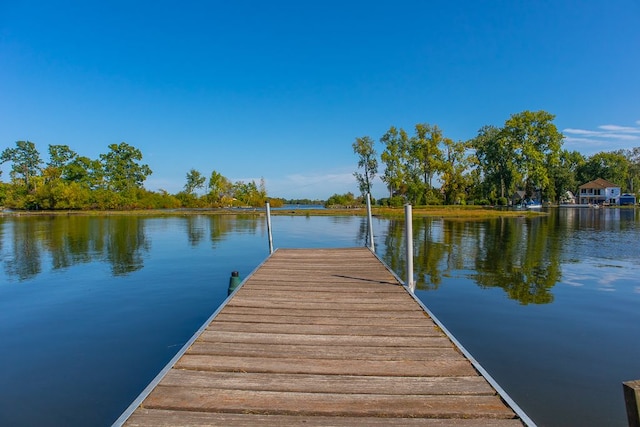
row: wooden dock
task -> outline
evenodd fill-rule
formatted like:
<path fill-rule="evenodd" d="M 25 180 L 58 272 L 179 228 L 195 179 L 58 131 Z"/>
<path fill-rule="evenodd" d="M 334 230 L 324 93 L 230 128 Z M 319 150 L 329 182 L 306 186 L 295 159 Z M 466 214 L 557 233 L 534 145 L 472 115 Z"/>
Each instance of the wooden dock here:
<path fill-rule="evenodd" d="M 132 405 L 114 425 L 139 426 L 271 425 L 284 426 L 387 426 L 391 425 L 466 426 L 523 426 L 520 409 L 510 407 L 436 324 L 393 274 L 366 248 L 345 249 L 279 249 L 252 274 L 211 320 Z"/>

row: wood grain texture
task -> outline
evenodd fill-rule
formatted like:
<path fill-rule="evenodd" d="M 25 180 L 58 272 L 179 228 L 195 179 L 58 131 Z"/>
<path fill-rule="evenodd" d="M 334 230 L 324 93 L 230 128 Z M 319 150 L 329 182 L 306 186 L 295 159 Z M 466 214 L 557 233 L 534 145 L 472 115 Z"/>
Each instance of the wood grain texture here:
<path fill-rule="evenodd" d="M 261 426 L 295 427 L 299 426 L 318 427 L 332 426 L 337 427 L 376 427 L 399 426 L 414 427 L 418 426 L 435 427 L 521 427 L 522 423 L 515 419 L 469 419 L 451 418 L 447 419 L 427 418 L 412 418 L 400 417 L 396 418 L 364 417 L 337 417 L 323 416 L 251 414 L 199 412 L 182 410 L 178 411 L 141 408 L 128 419 L 127 425 L 133 427 L 177 427 L 181 426 L 202 427 L 217 426 L 240 427 L 261 425 Z"/>
<path fill-rule="evenodd" d="M 484 426 L 508 427 L 522 424 L 513 411 L 435 324 L 396 279 L 367 248 L 278 250 L 249 278 L 124 424 L 130 426 L 228 425 L 333 426 L 371 425 Z"/>

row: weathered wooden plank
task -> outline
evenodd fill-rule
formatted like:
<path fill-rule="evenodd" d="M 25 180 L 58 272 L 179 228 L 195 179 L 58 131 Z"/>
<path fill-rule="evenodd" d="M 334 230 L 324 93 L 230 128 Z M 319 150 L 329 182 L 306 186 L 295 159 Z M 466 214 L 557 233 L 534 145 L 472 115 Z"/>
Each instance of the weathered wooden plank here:
<path fill-rule="evenodd" d="M 239 313 L 261 315 L 283 315 L 317 317 L 339 317 L 344 318 L 357 317 L 362 318 L 375 317 L 395 319 L 406 319 L 408 322 L 413 320 L 418 321 L 427 318 L 424 311 L 416 310 L 406 310 L 402 311 L 394 310 L 383 311 L 373 310 L 343 310 L 323 309 L 288 309 L 284 311 L 278 308 L 250 307 L 228 305 L 224 308 L 223 313 Z"/>
<path fill-rule="evenodd" d="M 382 264 L 371 263 L 371 254 L 361 257 L 347 257 L 333 256 L 307 257 L 301 256 L 297 257 L 291 253 L 286 254 L 284 253 L 276 254 L 270 259 L 270 264 L 264 266 L 267 269 L 273 269 L 281 267 L 289 268 L 290 267 L 298 267 L 302 269 L 308 268 L 316 266 L 321 267 L 332 273 L 341 269 L 349 269 L 349 271 L 364 271 L 369 267 L 372 269 L 380 268 Z M 332 267 L 328 270 L 326 267 Z M 388 270 L 386 273 L 389 274 Z"/>
<path fill-rule="evenodd" d="M 274 277 L 286 277 L 290 271 L 292 277 L 299 275 L 303 278 L 302 274 L 311 271 L 322 277 L 329 277 L 359 279 L 368 279 L 376 283 L 392 282 L 393 275 L 386 271 L 383 266 L 369 264 L 365 262 L 361 263 L 357 261 L 343 260 L 324 263 L 316 263 L 308 261 L 303 261 L 298 263 L 292 262 L 281 263 L 273 262 L 261 269 L 260 274 L 266 275 L 271 272 Z"/>
<path fill-rule="evenodd" d="M 276 373 L 249 373 L 182 370 L 174 369 L 167 374 L 161 384 L 167 386 L 267 391 L 313 392 L 351 394 L 424 395 L 495 395 L 495 390 L 480 376 L 455 377 L 423 377 L 405 376 L 399 377 L 377 376 L 288 374 Z"/>
<path fill-rule="evenodd" d="M 272 301 L 268 299 L 260 299 L 240 298 L 231 300 L 228 304 L 231 307 L 235 307 L 276 308 L 280 310 L 298 309 L 299 310 L 317 310 L 350 311 L 356 311 L 360 310 L 369 311 L 376 311 L 381 313 L 388 312 L 411 311 L 419 313 L 421 311 L 418 306 L 400 305 L 390 306 L 383 301 L 366 303 L 344 303 L 338 300 L 334 302 L 329 302 L 321 301 L 317 302 L 309 301 Z"/>
<path fill-rule="evenodd" d="M 366 294 L 369 293 L 396 293 L 402 286 L 398 283 L 390 280 L 386 281 L 363 280 L 359 278 L 351 279 L 345 278 L 335 279 L 335 282 L 328 280 L 319 282 L 317 277 L 308 276 L 296 277 L 287 276 L 283 277 L 275 277 L 271 275 L 265 276 L 261 275 L 260 277 L 252 277 L 252 284 L 250 289 L 260 291 L 265 289 L 283 291 L 301 290 L 307 292 L 336 292 L 351 293 L 351 287 L 354 292 Z"/>
<path fill-rule="evenodd" d="M 319 354 L 317 346 L 309 345 L 303 345 L 236 343 L 215 343 L 198 341 L 191 346 L 188 354 L 215 355 L 222 355 L 233 356 L 298 358 L 305 357 L 310 359 L 319 358 L 362 360 L 408 360 L 423 361 L 459 359 L 460 353 L 449 346 L 443 347 L 381 347 L 348 345 L 338 346 L 325 346 Z"/>
<path fill-rule="evenodd" d="M 479 396 L 457 395 L 438 396 L 434 395 L 377 395 L 355 394 L 311 393 L 277 392 L 244 390 L 222 390 L 206 388 L 168 387 L 160 385 L 154 389 L 145 402 L 144 408 L 171 409 L 181 409 L 195 411 L 234 412 L 256 412 L 266 414 L 298 414 L 344 416 L 413 417 L 474 418 L 512 418 L 516 415 L 503 404 L 498 396 Z"/>
<path fill-rule="evenodd" d="M 327 315 L 323 316 L 295 316 L 284 314 L 262 314 L 257 312 L 247 313 L 238 310 L 224 309 L 216 318 L 216 323 L 225 322 L 257 323 L 270 324 L 280 324 L 282 323 L 294 325 L 298 324 L 313 325 L 363 325 L 378 326 L 403 325 L 407 328 L 426 328 L 435 326 L 434 322 L 428 318 L 418 324 L 406 321 L 406 317 L 377 316 L 371 317 L 360 317 L 331 316 Z"/>
<path fill-rule="evenodd" d="M 265 295 L 262 299 L 257 295 L 253 296 L 242 294 L 237 294 L 237 298 L 234 302 L 234 306 L 263 306 L 267 307 L 272 304 L 285 305 L 294 305 L 304 299 L 311 300 L 310 304 L 313 304 L 317 309 L 321 309 L 325 306 L 331 305 L 343 308 L 349 306 L 352 310 L 365 309 L 371 309 L 371 307 L 381 308 L 385 308 L 389 311 L 398 310 L 398 308 L 408 304 L 409 301 L 401 295 L 391 295 L 388 297 L 377 296 L 360 298 L 356 295 L 348 298 L 336 296 L 336 294 L 322 295 L 315 298 L 311 295 L 303 293 L 297 293 L 286 297 L 276 297 L 269 295 Z M 307 308 L 312 308 L 309 304 Z"/>
<path fill-rule="evenodd" d="M 398 304 L 405 304 L 412 298 L 402 292 L 398 292 L 398 289 L 394 289 L 389 292 L 337 292 L 334 290 L 304 290 L 292 289 L 284 290 L 262 288 L 258 289 L 252 286 L 240 290 L 237 294 L 237 298 L 243 298 L 254 299 L 267 298 L 271 300 L 299 300 L 301 298 L 308 298 L 314 301 L 336 301 L 357 303 L 383 301 Z"/>
<path fill-rule="evenodd" d="M 425 418 L 407 418 L 353 417 L 333 417 L 325 416 L 249 414 L 198 412 L 140 408 L 128 421 L 127 425 L 133 427 L 204 427 L 219 426 L 232 427 L 265 426 L 294 427 L 304 426 L 309 427 L 360 427 L 364 426 L 373 427 L 385 427 L 398 426 L 415 427 L 419 426 L 430 427 L 522 427 L 522 423 L 515 419 L 473 419 L 451 418 L 447 419 Z"/>
<path fill-rule="evenodd" d="M 281 274 L 282 272 L 291 271 L 297 272 L 302 271 L 315 270 L 320 274 L 327 276 L 336 276 L 343 275 L 347 277 L 358 277 L 360 276 L 373 277 L 379 280 L 387 280 L 392 274 L 386 270 L 384 266 L 378 263 L 372 263 L 371 258 L 363 259 L 330 259 L 324 260 L 302 259 L 297 260 L 293 259 L 279 259 L 273 256 L 268 264 L 263 265 L 259 272 L 261 274 L 265 274 L 269 272 L 274 272 Z M 371 272 L 381 272 L 384 274 L 374 274 Z"/>
<path fill-rule="evenodd" d="M 262 333 L 287 334 L 328 335 L 371 336 L 414 337 L 424 337 L 443 336 L 442 332 L 434 326 L 422 328 L 414 327 L 406 327 L 402 325 L 331 325 L 305 324 L 289 324 L 285 323 L 279 324 L 268 323 L 268 324 L 249 322 L 216 322 L 209 330 L 233 332 Z"/>
<path fill-rule="evenodd" d="M 279 249 L 274 255 L 273 259 L 281 259 L 282 257 L 286 257 L 286 259 L 311 259 L 313 258 L 328 259 L 332 257 L 341 260 L 347 256 L 351 259 L 360 258 L 370 258 L 372 254 L 361 248 L 350 247 L 352 248 L 291 248 Z"/>
<path fill-rule="evenodd" d="M 300 269 L 290 266 L 285 268 L 269 268 L 256 274 L 253 278 L 257 283 L 268 282 L 278 282 L 311 286 L 311 285 L 322 288 L 341 283 L 358 287 L 365 285 L 373 285 L 375 290 L 385 287 L 401 287 L 392 275 L 385 274 L 380 270 L 370 270 L 348 271 L 346 269 L 342 271 L 335 271 L 330 274 L 322 270 L 327 267 L 308 266 L 304 269 Z M 317 281 L 319 277 L 323 281 Z"/>
<path fill-rule="evenodd" d="M 315 256 L 297 256 L 293 252 L 287 253 L 283 252 L 273 256 L 267 268 L 271 268 L 283 266 L 294 266 L 302 268 L 308 268 L 312 266 L 316 266 L 325 267 L 329 266 L 333 268 L 327 271 L 333 272 L 342 268 L 347 268 L 351 271 L 365 270 L 366 267 L 379 268 L 383 265 L 376 263 L 371 263 L 371 254 L 360 254 L 361 256 L 341 256 L 337 254 L 334 256 L 329 256 L 320 253 Z"/>
<path fill-rule="evenodd" d="M 408 360 L 350 360 L 291 358 L 281 358 L 195 355 L 186 354 L 174 365 L 178 369 L 187 369 L 207 371 L 258 372 L 347 375 L 412 376 L 469 376 L 477 373 L 468 361 L 462 357 L 457 360 L 414 361 Z M 321 354 L 323 348 L 318 348 L 317 352 Z"/>
<path fill-rule="evenodd" d="M 308 266 L 303 269 L 290 266 L 286 268 L 266 269 L 254 278 L 257 281 L 277 280 L 294 284 L 307 284 L 312 283 L 318 287 L 326 287 L 339 284 L 348 285 L 352 284 L 356 286 L 361 285 L 389 286 L 396 285 L 396 287 L 400 287 L 393 277 L 389 275 L 381 276 L 381 271 L 378 272 L 369 270 L 365 271 L 334 271 L 334 274 L 326 274 L 322 269 L 331 267 L 319 266 Z M 310 275 L 315 275 L 315 279 L 319 278 L 323 281 L 312 281 Z"/>
<path fill-rule="evenodd" d="M 295 334 L 252 333 L 246 332 L 231 332 L 211 330 L 206 330 L 200 337 L 200 341 L 205 342 L 238 342 L 262 344 L 316 345 L 317 346 L 334 346 L 347 345 L 370 346 L 413 347 L 451 347 L 450 341 L 445 336 L 421 337 L 354 336 L 342 335 L 317 335 Z"/>

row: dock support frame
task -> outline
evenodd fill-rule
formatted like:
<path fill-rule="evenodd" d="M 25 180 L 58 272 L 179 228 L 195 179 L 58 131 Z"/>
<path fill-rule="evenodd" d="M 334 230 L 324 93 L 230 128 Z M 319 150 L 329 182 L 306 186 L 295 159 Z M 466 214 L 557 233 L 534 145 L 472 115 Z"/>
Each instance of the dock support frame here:
<path fill-rule="evenodd" d="M 640 380 L 623 382 L 623 388 L 628 420 L 629 427 L 640 427 Z"/>

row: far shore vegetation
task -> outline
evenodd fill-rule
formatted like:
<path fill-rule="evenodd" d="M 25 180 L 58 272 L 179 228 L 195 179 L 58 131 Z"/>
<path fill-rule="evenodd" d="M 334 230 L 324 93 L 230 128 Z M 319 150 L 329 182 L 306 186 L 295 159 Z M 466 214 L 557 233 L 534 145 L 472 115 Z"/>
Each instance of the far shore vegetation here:
<path fill-rule="evenodd" d="M 120 210 L 37 210 L 26 211 L 22 210 L 10 210 L 0 211 L 0 215 L 11 216 L 122 216 L 126 215 L 145 216 L 156 216 L 221 215 L 265 216 L 266 212 L 265 207 L 259 208 L 204 208 L 192 209 L 188 208 L 168 209 Z M 521 217 L 545 215 L 546 213 L 535 210 L 510 210 L 487 206 L 424 206 L 412 208 L 413 217 L 432 217 L 452 219 L 480 219 L 496 217 L 515 216 Z M 271 216 L 365 216 L 367 212 L 364 206 L 345 208 L 299 208 L 287 206 L 283 209 L 271 210 Z M 376 217 L 393 218 L 403 218 L 405 213 L 404 208 L 372 206 L 372 215 Z"/>
<path fill-rule="evenodd" d="M 375 140 L 369 136 L 357 137 L 351 146 L 358 160 L 355 175 L 359 193 L 334 194 L 326 200 L 293 200 L 269 195 L 263 178 L 258 182 L 231 181 L 214 170 L 207 176 L 194 168 L 186 172 L 183 190 L 173 194 L 164 190 L 150 191 L 144 188 L 144 182 L 152 173 L 151 167 L 143 162 L 142 151 L 124 142 L 109 145 L 107 152 L 94 159 L 80 155 L 66 145 L 49 145 L 46 163 L 32 141 L 18 141 L 0 152 L 0 164 L 10 164 L 8 183 L 4 181 L 0 171 L 0 210 L 13 213 L 110 214 L 135 212 L 152 214 L 183 213 L 217 213 L 259 212 L 268 200 L 273 209 L 289 205 L 321 205 L 327 209 L 275 210 L 273 214 L 336 215 L 360 215 L 363 211 L 366 194 L 370 193 L 381 162 L 385 168 L 379 176 L 386 186 L 388 196 L 374 201 L 374 214 L 390 216 L 401 214 L 403 204 L 414 205 L 414 214 L 455 217 L 534 214 L 529 212 L 510 212 L 500 208 L 516 203 L 515 194 L 523 201 L 536 201 L 551 205 L 563 203 L 583 183 L 602 178 L 621 186 L 622 192 L 636 194 L 640 181 L 640 148 L 602 152 L 586 157 L 578 152 L 562 150 L 563 136 L 553 123 L 554 116 L 544 111 L 525 111 L 511 116 L 502 127 L 486 126 L 480 129 L 476 137 L 467 141 L 455 141 L 447 137 L 438 126 L 426 123 L 416 124 L 413 135 L 393 126 L 378 140 L 383 150 L 378 158 Z"/>

